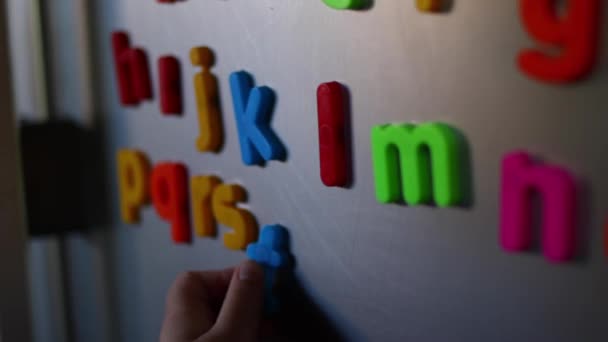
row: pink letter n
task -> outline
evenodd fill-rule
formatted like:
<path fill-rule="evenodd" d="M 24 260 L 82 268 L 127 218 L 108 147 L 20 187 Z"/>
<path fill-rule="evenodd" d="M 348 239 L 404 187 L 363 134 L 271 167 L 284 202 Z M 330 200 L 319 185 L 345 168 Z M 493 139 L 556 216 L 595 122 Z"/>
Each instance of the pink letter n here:
<path fill-rule="evenodd" d="M 502 163 L 501 218 L 500 238 L 502 247 L 508 251 L 515 252 L 528 249 L 532 242 L 532 195 L 535 190 L 540 196 L 542 203 L 542 209 L 541 246 L 546 259 L 552 262 L 563 262 L 569 260 L 574 254 L 576 242 L 575 230 L 576 212 L 576 190 L 575 181 L 568 171 L 555 166 L 535 165 L 528 154 L 524 152 L 514 152 L 505 156 Z"/>

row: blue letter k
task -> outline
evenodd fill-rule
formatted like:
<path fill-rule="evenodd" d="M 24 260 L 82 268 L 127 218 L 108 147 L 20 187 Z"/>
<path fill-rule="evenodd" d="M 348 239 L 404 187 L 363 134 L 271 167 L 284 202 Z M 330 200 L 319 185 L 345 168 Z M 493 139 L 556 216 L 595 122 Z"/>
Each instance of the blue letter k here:
<path fill-rule="evenodd" d="M 230 84 L 232 95 L 238 133 L 241 150 L 242 159 L 245 165 L 263 164 L 264 161 L 284 159 L 285 150 L 281 142 L 270 127 L 270 123 L 274 102 L 274 94 L 272 90 L 266 86 L 254 88 L 254 83 L 252 78 L 246 71 L 240 71 L 230 74 Z"/>

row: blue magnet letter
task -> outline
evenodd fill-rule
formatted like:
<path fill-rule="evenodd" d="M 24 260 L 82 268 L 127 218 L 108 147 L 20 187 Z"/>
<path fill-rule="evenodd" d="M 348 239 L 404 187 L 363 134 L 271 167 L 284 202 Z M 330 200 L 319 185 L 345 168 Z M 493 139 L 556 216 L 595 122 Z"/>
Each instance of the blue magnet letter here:
<path fill-rule="evenodd" d="M 253 260 L 263 265 L 274 268 L 280 268 L 288 265 L 289 259 L 288 233 L 286 229 L 280 225 L 267 225 L 261 230 L 260 237 L 258 242 L 249 244 L 246 251 L 248 257 Z"/>
<path fill-rule="evenodd" d="M 287 229 L 279 225 L 269 225 L 262 228 L 258 242 L 249 244 L 246 251 L 248 258 L 260 264 L 264 267 L 264 273 L 265 277 L 264 288 L 265 295 L 264 302 L 264 308 L 267 314 L 273 314 L 279 311 L 279 302 L 277 297 L 274 292 L 279 269 L 289 266 L 291 262 L 291 255 L 289 251 L 289 238 Z"/>
<path fill-rule="evenodd" d="M 253 77 L 244 71 L 235 72 L 230 75 L 230 84 L 231 88 L 243 163 L 247 165 L 261 165 L 264 161 L 284 159 L 285 150 L 281 142 L 270 127 L 270 123 L 274 102 L 274 92 L 268 87 L 254 87 Z"/>

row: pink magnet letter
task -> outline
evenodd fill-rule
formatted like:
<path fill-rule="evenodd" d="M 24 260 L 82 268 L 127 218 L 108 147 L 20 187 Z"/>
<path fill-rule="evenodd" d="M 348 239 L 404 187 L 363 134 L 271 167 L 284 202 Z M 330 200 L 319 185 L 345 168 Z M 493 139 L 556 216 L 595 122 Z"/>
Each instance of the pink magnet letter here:
<path fill-rule="evenodd" d="M 515 252 L 528 249 L 532 242 L 532 192 L 536 190 L 542 201 L 542 211 L 541 244 L 544 256 L 551 262 L 564 262 L 571 258 L 574 254 L 576 242 L 575 230 L 576 218 L 576 187 L 574 179 L 568 171 L 555 166 L 535 165 L 527 153 L 519 151 L 511 153 L 504 157 L 502 164 L 501 217 L 500 240 L 502 246 L 505 250 Z"/>

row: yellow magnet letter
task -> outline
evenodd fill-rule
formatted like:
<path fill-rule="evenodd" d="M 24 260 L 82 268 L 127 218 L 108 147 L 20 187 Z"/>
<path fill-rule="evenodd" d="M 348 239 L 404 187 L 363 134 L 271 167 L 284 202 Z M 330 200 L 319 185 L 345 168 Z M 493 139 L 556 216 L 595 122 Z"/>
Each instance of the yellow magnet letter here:
<path fill-rule="evenodd" d="M 117 155 L 120 203 L 122 220 L 127 223 L 137 223 L 140 219 L 139 210 L 141 206 L 149 202 L 148 176 L 149 178 L 150 165 L 148 160 L 144 153 L 136 150 L 124 149 L 118 151 Z"/>
<path fill-rule="evenodd" d="M 190 54 L 192 65 L 202 67 L 202 71 L 198 73 L 194 76 L 194 86 L 199 122 L 199 136 L 196 141 L 196 147 L 201 152 L 219 152 L 223 141 L 222 127 L 218 101 L 218 83 L 216 77 L 209 71 L 214 63 L 214 56 L 212 51 L 207 47 L 196 47 L 191 49 Z"/>
<path fill-rule="evenodd" d="M 441 10 L 442 0 L 416 0 L 417 2 L 417 6 L 420 11 L 427 12 L 436 12 Z"/>
<path fill-rule="evenodd" d="M 212 237 L 216 235 L 216 225 L 212 210 L 212 194 L 214 189 L 222 183 L 221 179 L 215 176 L 196 176 L 191 179 L 191 199 L 194 225 L 196 235 L 200 237 Z"/>
<path fill-rule="evenodd" d="M 245 249 L 248 244 L 254 242 L 257 237 L 258 226 L 255 219 L 249 211 L 235 207 L 237 202 L 245 202 L 247 194 L 245 189 L 239 185 L 229 184 L 223 184 L 216 187 L 213 193 L 212 204 L 214 215 L 218 222 L 233 229 L 233 231 L 225 234 L 223 239 L 226 247 L 230 249 L 237 250 Z"/>

